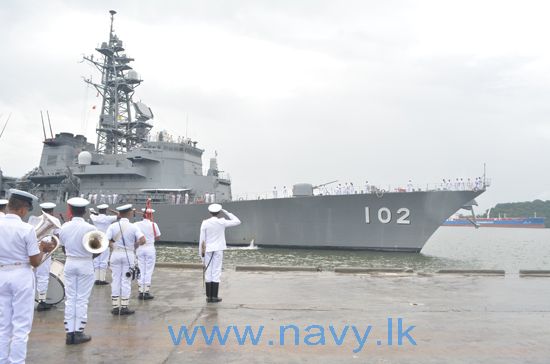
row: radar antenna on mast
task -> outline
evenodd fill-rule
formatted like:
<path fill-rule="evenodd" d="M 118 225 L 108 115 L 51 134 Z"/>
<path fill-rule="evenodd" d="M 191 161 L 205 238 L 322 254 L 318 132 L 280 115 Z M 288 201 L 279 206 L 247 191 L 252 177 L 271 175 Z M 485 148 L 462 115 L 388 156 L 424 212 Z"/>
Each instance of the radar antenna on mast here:
<path fill-rule="evenodd" d="M 89 56 L 82 57 L 96 67 L 101 73 L 101 83 L 94 83 L 91 78 L 85 80 L 85 82 L 94 86 L 102 98 L 99 121 L 96 130 L 98 136 L 96 150 L 101 153 L 110 154 L 118 154 L 127 152 L 147 141 L 148 135 L 152 127 L 149 121 L 153 118 L 152 110 L 142 103 L 134 103 L 132 99 L 136 88 L 140 85 L 142 81 L 138 74 L 129 64 L 135 60 L 127 56 L 122 42 L 115 33 L 113 29 L 115 10 L 110 10 L 111 18 L 109 41 L 102 44 L 95 50 L 103 55 L 103 60 Z M 136 111 L 132 114 L 132 105 Z"/>

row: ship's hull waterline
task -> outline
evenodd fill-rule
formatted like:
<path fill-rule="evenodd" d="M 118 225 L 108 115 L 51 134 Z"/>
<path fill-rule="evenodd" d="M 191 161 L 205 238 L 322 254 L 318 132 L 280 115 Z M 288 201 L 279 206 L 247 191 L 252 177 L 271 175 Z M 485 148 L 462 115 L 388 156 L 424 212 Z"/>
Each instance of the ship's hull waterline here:
<path fill-rule="evenodd" d="M 227 202 L 223 204 L 224 208 L 238 216 L 243 224 L 226 230 L 227 245 L 249 245 L 252 240 L 258 246 L 361 249 L 389 251 L 419 252 L 429 238 L 446 219 L 484 191 L 431 191 L 427 192 L 368 194 L 284 198 Z M 202 204 L 176 205 L 156 204 L 155 220 L 159 225 L 162 232 L 160 242 L 179 243 L 198 243 L 201 220 L 209 217 L 206 206 Z"/>

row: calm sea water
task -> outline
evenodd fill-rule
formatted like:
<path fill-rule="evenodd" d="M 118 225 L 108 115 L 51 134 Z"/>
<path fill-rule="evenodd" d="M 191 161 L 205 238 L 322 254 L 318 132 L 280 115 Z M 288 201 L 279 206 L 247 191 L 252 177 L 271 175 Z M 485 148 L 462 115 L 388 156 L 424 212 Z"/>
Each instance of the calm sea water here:
<path fill-rule="evenodd" d="M 441 269 L 459 268 L 486 269 L 503 269 L 511 273 L 516 272 L 520 269 L 550 269 L 550 229 L 471 228 L 441 227 L 429 240 L 420 254 L 404 253 L 387 253 L 363 251 L 260 248 L 253 249 L 243 248 L 231 248 L 224 253 L 224 266 L 229 267 L 237 265 L 283 265 L 316 266 L 326 270 L 339 266 L 394 267 L 409 267 L 417 271 L 432 272 Z M 172 262 L 200 263 L 197 246 L 158 244 L 157 249 L 157 261 Z"/>

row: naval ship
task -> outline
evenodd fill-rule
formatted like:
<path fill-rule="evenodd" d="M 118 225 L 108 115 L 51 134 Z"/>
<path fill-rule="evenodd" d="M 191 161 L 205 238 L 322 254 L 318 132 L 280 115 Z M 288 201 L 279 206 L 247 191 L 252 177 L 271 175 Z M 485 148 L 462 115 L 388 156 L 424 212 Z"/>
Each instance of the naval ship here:
<path fill-rule="evenodd" d="M 208 171 L 203 172 L 202 156 L 204 152 L 195 140 L 173 137 L 165 132 L 152 133 L 154 115 L 151 109 L 141 101 L 134 101 L 134 93 L 143 81 L 131 65 L 134 59 L 127 55 L 123 42 L 115 33 L 113 26 L 115 11 L 111 9 L 109 38 L 95 49 L 98 54 L 83 57 L 85 61 L 95 66 L 101 74 L 100 82 L 94 82 L 91 78 L 84 81 L 96 89 L 102 100 L 95 144 L 90 142 L 85 136 L 64 132 L 48 137 L 44 131 L 43 148 L 39 166 L 18 180 L 16 186 L 37 195 L 42 201 L 55 201 L 63 212 L 67 198 L 79 196 L 89 199 L 93 204 L 108 203 L 112 204 L 133 203 L 135 207 L 143 207 L 147 199 L 151 199 L 155 212 L 155 218 L 162 232 L 161 242 L 198 243 L 201 220 L 209 217 L 206 204 L 215 201 L 223 204 L 224 208 L 238 216 L 243 223 L 239 226 L 226 231 L 228 245 L 248 245 L 252 242 L 259 246 L 334 248 L 419 252 L 429 238 L 447 218 L 463 207 L 471 208 L 476 197 L 485 191 L 485 186 L 474 190 L 449 191 L 442 189 L 406 192 L 394 192 L 375 190 L 343 195 L 320 195 L 312 184 L 300 183 L 293 186 L 290 197 L 247 200 L 233 198 L 231 190 L 232 180 L 218 169 L 217 158 L 210 158 Z"/>

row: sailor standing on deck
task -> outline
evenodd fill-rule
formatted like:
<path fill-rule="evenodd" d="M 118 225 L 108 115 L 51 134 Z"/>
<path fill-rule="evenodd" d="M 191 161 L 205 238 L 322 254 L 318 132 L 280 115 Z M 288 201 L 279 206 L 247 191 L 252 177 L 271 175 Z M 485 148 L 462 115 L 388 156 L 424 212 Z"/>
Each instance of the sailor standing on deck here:
<path fill-rule="evenodd" d="M 91 212 L 90 218 L 97 229 L 105 234 L 110 225 L 118 220 L 119 216 L 111 215 L 112 216 L 107 215 L 107 210 L 109 205 L 105 204 L 97 205 L 98 213 Z M 106 274 L 110 252 L 108 248 L 105 251 L 95 258 L 93 259 L 95 275 L 95 285 L 107 285 L 108 283 L 106 280 Z"/>
<path fill-rule="evenodd" d="M 9 201 L 5 199 L 0 199 L 0 217 L 5 216 L 5 212 L 7 207 L 7 205 Z"/>
<path fill-rule="evenodd" d="M 84 235 L 91 231 L 95 231 L 96 227 L 86 222 L 83 218 L 86 212 L 86 207 L 89 203 L 88 200 L 78 197 L 74 197 L 67 201 L 72 217 L 71 221 L 65 223 L 61 228 L 59 234 L 64 253 L 66 254 L 66 260 L 64 268 L 64 276 L 66 295 L 64 320 L 66 335 L 66 345 L 80 344 L 91 340 L 91 336 L 83 334 L 87 323 L 87 313 L 89 297 L 93 288 L 94 280 L 93 254 L 88 251 L 84 248 L 83 241 Z"/>
<path fill-rule="evenodd" d="M 133 224 L 128 220 L 134 216 L 134 212 L 131 204 L 127 204 L 122 206 L 117 207 L 120 217 L 119 221 L 110 225 L 106 232 L 106 236 L 109 240 L 113 248 L 110 259 L 110 266 L 112 273 L 112 281 L 111 285 L 112 293 L 112 309 L 111 313 L 114 315 L 129 315 L 134 313 L 135 311 L 128 308 L 131 291 L 131 285 L 132 275 L 135 274 L 135 248 L 141 245 L 145 244 L 145 238 L 143 233 Z"/>
<path fill-rule="evenodd" d="M 134 223 L 144 235 L 146 240 L 145 244 L 138 247 L 137 252 L 138 263 L 140 271 L 140 276 L 138 280 L 139 290 L 138 299 L 149 300 L 155 298 L 150 293 L 151 280 L 155 265 L 156 257 L 155 243 L 159 238 L 161 234 L 157 224 L 153 220 L 154 209 L 141 209 L 144 213 L 142 221 Z"/>
<path fill-rule="evenodd" d="M 239 225 L 241 222 L 236 216 L 222 209 L 221 204 L 212 204 L 207 207 L 212 216 L 202 222 L 200 231 L 199 248 L 199 253 L 204 263 L 207 302 L 217 303 L 223 300 L 218 297 L 219 284 L 221 275 L 223 256 L 223 252 L 226 248 L 225 232 L 225 228 Z M 228 218 L 223 217 L 220 212 Z"/>
<path fill-rule="evenodd" d="M 38 294 L 38 300 L 37 311 L 51 310 L 52 305 L 45 302 L 47 294 L 52 258 L 48 257 L 35 271 L 36 281 L 36 287 Z M 57 226 L 61 226 L 60 220 L 53 216 L 56 204 L 51 202 L 47 202 L 40 204 L 43 213 L 50 215 L 49 218 L 56 222 Z M 36 228 L 38 226 L 43 223 L 45 217 L 43 216 L 30 216 L 27 222 Z M 55 229 L 51 232 L 55 235 L 59 237 L 59 229 Z M 43 242 L 47 244 L 51 243 L 51 238 L 47 237 Z"/>
<path fill-rule="evenodd" d="M 34 227 L 22 221 L 32 208 L 33 201 L 38 201 L 37 197 L 26 192 L 10 188 L 10 195 L 6 215 L 0 219 L 0 281 L 0 363 L 24 363 L 26 357 L 28 336 L 31 330 L 34 312 L 35 282 L 34 276 L 31 266 L 38 267 L 43 257 L 43 253 L 49 249 L 46 245 L 38 243 Z"/>

